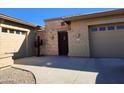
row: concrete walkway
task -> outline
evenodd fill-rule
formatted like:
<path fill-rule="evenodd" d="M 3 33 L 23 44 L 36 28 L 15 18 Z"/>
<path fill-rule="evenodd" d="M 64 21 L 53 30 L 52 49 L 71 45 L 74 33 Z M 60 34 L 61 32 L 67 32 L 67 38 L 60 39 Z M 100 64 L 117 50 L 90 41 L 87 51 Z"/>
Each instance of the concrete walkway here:
<path fill-rule="evenodd" d="M 30 71 L 33 72 L 36 78 L 37 83 L 42 84 L 96 84 L 124 84 L 124 59 L 116 59 L 108 58 L 100 59 L 90 58 L 92 59 L 86 58 L 81 58 L 63 57 L 56 57 L 52 56 L 54 57 L 35 57 L 25 58 L 17 60 L 15 60 L 15 62 L 14 66 L 16 67 L 25 69 Z"/>

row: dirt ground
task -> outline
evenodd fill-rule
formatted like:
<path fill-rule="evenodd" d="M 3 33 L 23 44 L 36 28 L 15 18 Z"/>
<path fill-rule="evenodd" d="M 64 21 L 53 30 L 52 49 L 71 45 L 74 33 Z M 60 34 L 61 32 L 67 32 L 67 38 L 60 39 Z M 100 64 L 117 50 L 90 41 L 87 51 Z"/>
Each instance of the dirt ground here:
<path fill-rule="evenodd" d="M 25 70 L 12 67 L 10 67 L 8 68 L 0 69 L 0 84 L 35 84 L 35 79 L 34 75 L 30 72 Z"/>

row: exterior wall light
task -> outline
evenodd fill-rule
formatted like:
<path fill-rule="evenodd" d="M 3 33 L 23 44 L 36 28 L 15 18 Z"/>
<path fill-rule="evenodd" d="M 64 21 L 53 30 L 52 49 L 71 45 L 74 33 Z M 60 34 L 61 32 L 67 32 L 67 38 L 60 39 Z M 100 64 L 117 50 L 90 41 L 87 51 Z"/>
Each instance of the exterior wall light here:
<path fill-rule="evenodd" d="M 54 35 L 52 35 L 51 39 L 54 40 Z"/>
<path fill-rule="evenodd" d="M 79 32 L 76 36 L 76 40 L 79 41 L 80 40 L 80 36 L 81 36 Z"/>

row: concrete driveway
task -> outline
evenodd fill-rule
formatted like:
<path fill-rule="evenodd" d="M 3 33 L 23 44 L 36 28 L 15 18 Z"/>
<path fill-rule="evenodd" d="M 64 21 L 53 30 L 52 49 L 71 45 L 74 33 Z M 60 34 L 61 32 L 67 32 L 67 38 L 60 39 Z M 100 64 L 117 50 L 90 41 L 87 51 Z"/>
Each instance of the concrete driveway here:
<path fill-rule="evenodd" d="M 45 56 L 41 57 L 34 57 L 26 58 L 15 60 L 15 62 L 14 66 L 16 67 L 25 69 L 30 71 L 33 72 L 36 78 L 37 83 L 42 84 L 124 84 L 124 59 L 105 58 L 87 58 L 69 57 L 64 57 L 48 56 Z"/>

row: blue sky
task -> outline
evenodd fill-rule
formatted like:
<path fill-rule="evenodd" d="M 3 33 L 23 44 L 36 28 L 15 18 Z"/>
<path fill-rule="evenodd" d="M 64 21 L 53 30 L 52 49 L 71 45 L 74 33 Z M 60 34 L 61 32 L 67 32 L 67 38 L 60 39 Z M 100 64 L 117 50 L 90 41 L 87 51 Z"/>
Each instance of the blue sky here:
<path fill-rule="evenodd" d="M 115 8 L 0 8 L 0 13 L 1 13 L 14 17 L 24 20 L 28 22 L 29 22 L 39 25 L 43 26 L 44 25 L 44 21 L 43 20 L 45 19 L 59 17 L 63 16 L 67 16 L 81 14 L 90 13 L 102 11 L 111 10 Z"/>

